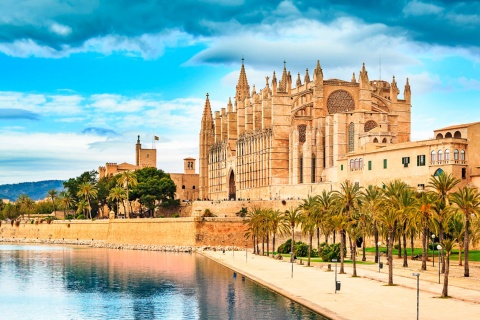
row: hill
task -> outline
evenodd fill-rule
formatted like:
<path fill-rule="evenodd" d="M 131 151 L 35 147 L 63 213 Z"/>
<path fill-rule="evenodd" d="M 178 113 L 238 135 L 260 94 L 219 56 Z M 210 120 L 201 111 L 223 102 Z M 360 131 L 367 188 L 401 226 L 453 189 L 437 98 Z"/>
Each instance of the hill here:
<path fill-rule="evenodd" d="M 48 195 L 48 190 L 55 189 L 60 192 L 63 188 L 62 180 L 44 180 L 46 181 L 31 182 L 27 182 L 15 184 L 10 184 L 0 185 L 0 199 L 9 199 L 10 201 L 14 201 L 22 194 L 26 194 L 34 200 L 38 200 L 43 199 Z"/>

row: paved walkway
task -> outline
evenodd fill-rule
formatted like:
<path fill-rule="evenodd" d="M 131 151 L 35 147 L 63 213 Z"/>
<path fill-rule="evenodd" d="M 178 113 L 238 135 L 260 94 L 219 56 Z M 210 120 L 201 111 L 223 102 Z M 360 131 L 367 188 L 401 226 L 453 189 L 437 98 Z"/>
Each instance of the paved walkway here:
<path fill-rule="evenodd" d="M 236 251 L 234 256 L 231 250 L 224 254 L 220 251 L 206 251 L 201 253 L 249 278 L 280 293 L 332 319 L 416 319 L 416 277 L 412 276 L 412 272 L 419 272 L 421 262 L 409 261 L 410 268 L 403 268 L 401 259 L 394 260 L 394 282 L 397 286 L 386 286 L 388 279 L 388 266 L 384 263 L 384 268 L 379 274 L 378 265 L 357 265 L 357 272 L 360 277 L 351 278 L 352 270 L 351 265 L 346 265 L 346 274 L 336 275 L 341 283 L 341 290 L 335 294 L 335 272 L 327 271 L 326 263 L 318 263 L 311 267 L 294 264 L 293 279 L 291 275 L 291 264 L 287 261 L 279 261 L 268 257 L 254 256 L 249 250 L 246 262 L 245 251 Z M 420 300 L 419 305 L 420 319 L 480 319 L 480 283 L 479 279 L 480 265 L 471 265 L 471 278 L 464 278 L 459 275 L 463 269 L 457 266 L 452 266 L 452 276 L 449 280 L 449 294 L 454 298 L 446 299 L 439 298 L 443 285 L 438 283 L 438 266 L 436 260 L 433 268 L 430 260 L 426 271 L 420 273 Z M 443 274 L 440 280 L 443 284 Z"/>

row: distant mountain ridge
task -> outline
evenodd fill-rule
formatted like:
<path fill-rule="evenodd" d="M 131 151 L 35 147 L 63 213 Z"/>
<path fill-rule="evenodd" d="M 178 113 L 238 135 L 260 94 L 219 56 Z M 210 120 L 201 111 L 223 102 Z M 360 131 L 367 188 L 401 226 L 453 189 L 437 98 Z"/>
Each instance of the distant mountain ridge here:
<path fill-rule="evenodd" d="M 39 200 L 44 199 L 48 194 L 48 190 L 55 189 L 59 192 L 63 190 L 63 180 L 44 180 L 46 181 L 31 182 L 27 182 L 15 184 L 10 184 L 0 185 L 0 199 L 8 199 L 11 201 L 15 201 L 19 195 L 23 194 L 27 194 L 31 199 L 35 200 Z"/>

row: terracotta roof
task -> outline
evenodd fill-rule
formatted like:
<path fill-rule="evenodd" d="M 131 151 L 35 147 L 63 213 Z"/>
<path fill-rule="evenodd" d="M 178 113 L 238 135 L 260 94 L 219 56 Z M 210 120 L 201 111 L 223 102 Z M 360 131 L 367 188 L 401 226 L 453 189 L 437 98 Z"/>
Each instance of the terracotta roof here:
<path fill-rule="evenodd" d="M 435 131 L 450 130 L 455 129 L 468 127 L 472 125 L 479 124 L 480 124 L 480 122 L 471 122 L 473 123 L 468 123 L 464 124 L 454 125 L 438 129 L 434 130 Z"/>

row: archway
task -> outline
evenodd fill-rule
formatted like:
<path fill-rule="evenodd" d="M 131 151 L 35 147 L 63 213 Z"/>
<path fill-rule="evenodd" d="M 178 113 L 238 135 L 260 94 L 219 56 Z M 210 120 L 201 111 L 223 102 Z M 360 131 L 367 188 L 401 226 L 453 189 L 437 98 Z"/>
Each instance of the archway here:
<path fill-rule="evenodd" d="M 235 178 L 233 170 L 232 170 L 230 174 L 229 181 L 229 194 L 228 199 L 231 200 L 236 200 L 236 193 Z"/>
<path fill-rule="evenodd" d="M 443 173 L 445 172 L 440 168 L 436 170 L 434 174 L 434 176 L 439 176 Z"/>

